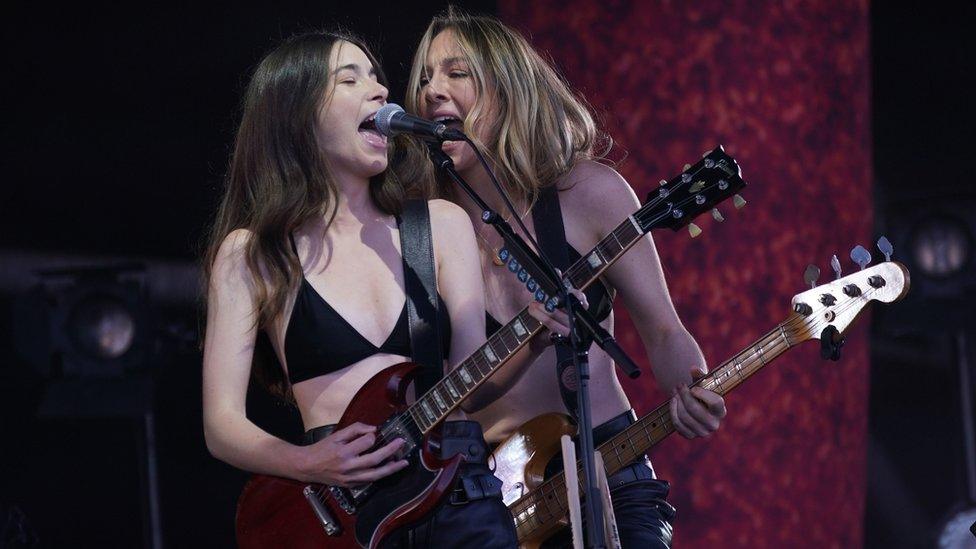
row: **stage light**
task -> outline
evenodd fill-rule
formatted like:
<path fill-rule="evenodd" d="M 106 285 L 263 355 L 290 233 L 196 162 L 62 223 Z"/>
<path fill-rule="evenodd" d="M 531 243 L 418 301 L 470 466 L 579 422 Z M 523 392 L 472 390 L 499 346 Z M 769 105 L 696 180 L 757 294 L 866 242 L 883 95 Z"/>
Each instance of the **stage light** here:
<path fill-rule="evenodd" d="M 40 283 L 20 301 L 15 313 L 18 346 L 25 357 L 47 378 L 120 377 L 148 369 L 153 335 L 146 292 L 138 266 L 127 265 L 118 267 L 55 270 L 40 272 Z"/>
<path fill-rule="evenodd" d="M 912 237 L 911 251 L 922 274 L 932 277 L 941 278 L 950 277 L 961 273 L 971 261 L 972 237 L 966 224 L 950 216 L 930 217 L 919 224 Z"/>
<path fill-rule="evenodd" d="M 135 339 L 136 323 L 134 316 L 123 301 L 112 295 L 102 293 L 89 295 L 79 302 L 69 314 L 67 320 L 67 334 L 77 349 L 94 360 L 111 360 L 118 359 L 131 349 Z"/>

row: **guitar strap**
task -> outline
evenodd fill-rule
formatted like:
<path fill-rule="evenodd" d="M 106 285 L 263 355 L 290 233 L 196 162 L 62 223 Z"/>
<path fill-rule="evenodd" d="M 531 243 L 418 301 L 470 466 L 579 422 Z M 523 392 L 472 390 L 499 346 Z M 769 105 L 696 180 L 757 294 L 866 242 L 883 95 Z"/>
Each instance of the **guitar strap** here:
<path fill-rule="evenodd" d="M 432 388 L 442 378 L 444 366 L 443 362 L 439 316 L 443 313 L 439 310 L 428 204 L 426 200 L 414 199 L 405 202 L 398 222 L 400 234 L 412 359 L 419 365 L 418 374 L 415 384 L 415 393 L 418 397 Z"/>
<path fill-rule="evenodd" d="M 555 267 L 564 273 L 570 265 L 567 241 L 556 186 L 552 185 L 541 190 L 538 199 L 532 209 L 533 221 L 537 240 L 542 251 Z M 556 365 L 557 382 L 564 405 L 575 422 L 577 419 L 577 388 L 576 373 L 573 362 L 573 351 L 567 341 L 554 344 L 557 356 Z M 589 345 L 588 339 L 584 339 L 584 344 Z"/>

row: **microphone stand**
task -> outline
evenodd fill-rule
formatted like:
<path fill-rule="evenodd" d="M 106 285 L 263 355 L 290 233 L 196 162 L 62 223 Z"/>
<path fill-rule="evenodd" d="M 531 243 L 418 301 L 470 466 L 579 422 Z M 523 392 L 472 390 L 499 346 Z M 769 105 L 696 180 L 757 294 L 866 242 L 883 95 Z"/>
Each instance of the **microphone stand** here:
<path fill-rule="evenodd" d="M 584 514 L 587 527 L 587 547 L 601 549 L 606 547 L 602 498 L 595 482 L 596 477 L 591 413 L 588 386 L 590 377 L 587 347 L 581 335 L 581 329 L 590 333 L 596 341 L 630 377 L 637 377 L 641 371 L 612 338 L 569 291 L 570 283 L 561 279 L 552 265 L 542 254 L 536 254 L 499 214 L 491 209 L 487 204 L 458 173 L 450 157 L 441 150 L 439 142 L 427 141 L 431 159 L 437 168 L 445 172 L 482 210 L 482 220 L 493 227 L 501 236 L 510 252 L 509 269 L 514 272 L 524 269 L 538 285 L 534 298 L 544 303 L 549 312 L 562 305 L 566 310 L 570 327 L 570 344 L 572 348 L 578 383 L 577 397 L 579 432 L 579 445 L 583 469 Z M 521 225 L 521 221 L 504 192 L 498 184 L 477 147 L 467 140 L 498 189 L 507 206 Z M 532 237 L 523 225 L 526 236 Z M 536 243 L 536 249 L 542 250 Z"/>

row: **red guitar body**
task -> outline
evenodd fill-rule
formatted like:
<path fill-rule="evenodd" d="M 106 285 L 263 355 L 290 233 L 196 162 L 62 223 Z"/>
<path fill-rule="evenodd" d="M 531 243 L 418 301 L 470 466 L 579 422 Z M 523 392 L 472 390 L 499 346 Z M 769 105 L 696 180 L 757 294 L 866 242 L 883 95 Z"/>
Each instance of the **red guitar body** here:
<path fill-rule="evenodd" d="M 438 445 L 432 433 L 423 438 L 417 430 L 414 442 L 418 447 L 407 456 L 410 463 L 404 470 L 371 484 L 365 493 L 263 475 L 254 475 L 245 486 L 238 503 L 236 522 L 237 543 L 242 549 L 276 547 L 299 548 L 375 548 L 395 531 L 420 522 L 434 511 L 453 487 L 463 456 L 440 459 L 432 449 Z M 358 422 L 380 427 L 406 410 L 406 389 L 415 376 L 417 366 L 409 361 L 389 367 L 373 377 L 358 391 L 336 426 L 337 430 Z M 319 518 L 323 509 L 327 520 Z"/>

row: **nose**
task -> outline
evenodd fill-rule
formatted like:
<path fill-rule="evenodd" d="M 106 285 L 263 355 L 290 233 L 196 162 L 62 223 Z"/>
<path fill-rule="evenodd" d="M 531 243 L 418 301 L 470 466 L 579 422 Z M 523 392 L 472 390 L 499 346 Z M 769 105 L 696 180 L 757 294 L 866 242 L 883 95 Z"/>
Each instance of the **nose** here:
<path fill-rule="evenodd" d="M 388 90 L 382 83 L 376 82 L 375 89 L 371 90 L 371 94 L 370 101 L 383 101 L 385 102 L 388 97 Z"/>
<path fill-rule="evenodd" d="M 438 77 L 431 77 L 427 85 L 424 90 L 425 99 L 430 103 L 440 103 L 448 101 L 449 97 L 444 88 L 440 86 L 442 82 Z"/>

